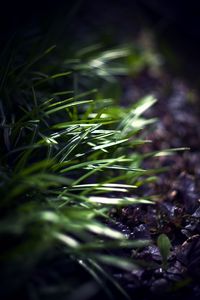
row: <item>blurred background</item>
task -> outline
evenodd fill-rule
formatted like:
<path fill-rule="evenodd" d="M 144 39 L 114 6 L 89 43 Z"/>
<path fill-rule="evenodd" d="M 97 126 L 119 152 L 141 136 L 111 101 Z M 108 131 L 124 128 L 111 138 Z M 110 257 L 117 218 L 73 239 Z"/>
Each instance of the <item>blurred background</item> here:
<path fill-rule="evenodd" d="M 155 0 L 119 0 L 99 1 L 85 0 L 31 1 L 13 1 L 9 0 L 1 4 L 0 16 L 1 22 L 1 43 L 3 44 L 15 35 L 20 35 L 24 37 L 29 35 L 36 36 L 40 34 L 46 34 L 51 31 L 50 37 L 54 43 L 58 43 L 65 42 L 69 44 L 72 38 L 78 42 L 85 44 L 98 41 L 108 45 L 127 42 L 135 43 L 135 39 L 145 32 L 151 32 L 158 48 L 161 54 L 163 54 L 168 68 L 175 73 L 188 78 L 194 83 L 198 85 L 199 79 L 199 55 L 200 45 L 199 41 L 200 37 L 200 13 L 198 1 L 185 1 L 177 0 L 173 1 Z"/>

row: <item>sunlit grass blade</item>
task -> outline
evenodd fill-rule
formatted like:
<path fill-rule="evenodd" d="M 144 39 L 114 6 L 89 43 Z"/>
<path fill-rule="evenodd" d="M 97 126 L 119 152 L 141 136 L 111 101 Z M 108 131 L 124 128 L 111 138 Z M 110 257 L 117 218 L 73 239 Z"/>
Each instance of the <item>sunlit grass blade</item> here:
<path fill-rule="evenodd" d="M 122 205 L 139 204 L 153 204 L 155 203 L 151 200 L 139 198 L 129 197 L 120 198 L 110 197 L 92 196 L 87 200 L 93 203 L 99 204 L 110 205 Z"/>
<path fill-rule="evenodd" d="M 73 165 L 65 168 L 60 171 L 62 173 L 68 172 L 77 169 L 82 168 L 87 169 L 91 168 L 95 168 L 96 165 L 97 167 L 104 164 L 111 163 L 116 163 L 116 160 L 112 158 L 111 159 L 107 158 L 109 159 L 103 159 L 88 161 L 80 163 L 76 163 L 76 161 L 74 161 Z M 117 160 L 118 163 L 122 163 L 131 162 L 131 159 L 127 158 L 125 158 L 122 156 L 123 157 L 118 157 Z M 67 163 L 63 163 L 63 165 L 66 165 L 72 162 L 65 162 Z"/>
<path fill-rule="evenodd" d="M 60 106 L 53 109 L 50 109 L 46 111 L 46 114 L 49 115 L 65 109 L 68 108 L 76 106 L 86 104 L 88 104 L 94 101 L 92 100 L 85 100 L 81 101 L 75 101 L 71 103 L 63 105 Z"/>
<path fill-rule="evenodd" d="M 101 262 L 105 264 L 111 265 L 115 267 L 117 267 L 126 271 L 133 271 L 135 269 L 139 269 L 138 265 L 134 264 L 131 260 L 132 259 L 126 259 L 122 258 L 118 259 L 120 258 L 116 256 L 106 255 L 96 255 L 96 259 Z"/>

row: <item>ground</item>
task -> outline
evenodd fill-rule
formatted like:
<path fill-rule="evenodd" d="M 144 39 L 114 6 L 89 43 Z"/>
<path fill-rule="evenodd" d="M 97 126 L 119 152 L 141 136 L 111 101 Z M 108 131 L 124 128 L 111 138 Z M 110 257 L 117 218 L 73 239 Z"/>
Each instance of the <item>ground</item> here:
<path fill-rule="evenodd" d="M 200 135 L 200 129 L 198 125 L 200 116 L 198 102 L 198 94 L 184 81 L 163 73 L 156 77 L 145 71 L 136 79 L 129 78 L 123 82 L 124 86 L 124 100 L 133 99 L 148 92 L 152 93 L 160 100 L 147 115 L 158 118 L 153 131 L 146 136 L 153 141 L 141 150 L 145 152 L 164 149 L 182 147 L 189 147 L 190 149 L 169 156 L 151 159 L 146 162 L 144 167 L 168 167 L 168 171 L 159 175 L 155 183 L 150 184 L 143 192 L 147 195 L 160 195 L 155 206 L 127 207 L 113 214 L 117 221 L 117 227 L 130 239 L 152 239 L 154 244 L 139 251 L 132 251 L 123 255 L 142 260 L 151 265 L 156 264 L 153 268 L 142 268 L 131 273 L 114 273 L 115 277 L 120 280 L 131 296 L 139 295 L 141 299 L 154 299 L 160 296 L 173 299 L 180 299 L 198 298 L 200 294 L 199 276 L 200 272 L 200 226 L 199 222 L 200 212 L 200 187 L 199 183 L 200 169 L 199 153 Z M 161 268 L 161 257 L 156 242 L 159 233 L 164 233 L 169 237 L 172 244 L 171 251 L 166 269 Z"/>

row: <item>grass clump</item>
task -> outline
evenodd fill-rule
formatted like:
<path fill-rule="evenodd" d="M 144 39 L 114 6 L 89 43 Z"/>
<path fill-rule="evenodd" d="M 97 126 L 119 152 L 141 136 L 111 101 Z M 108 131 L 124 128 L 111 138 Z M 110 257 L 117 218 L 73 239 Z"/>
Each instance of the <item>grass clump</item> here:
<path fill-rule="evenodd" d="M 128 54 L 127 48 L 101 52 L 91 48 L 83 49 L 72 58 L 60 61 L 52 51 L 53 46 L 39 55 L 23 60 L 25 56 L 15 53 L 10 56 L 6 53 L 2 58 L 1 81 L 1 138 L 2 142 L 0 175 L 1 179 L 0 230 L 1 248 L 0 252 L 1 270 L 1 295 L 3 299 L 13 299 L 18 296 L 27 299 L 75 299 L 81 294 L 84 300 L 96 295 L 101 287 L 109 298 L 114 297 L 114 290 L 124 298 L 130 298 L 106 270 L 108 265 L 130 270 L 136 267 L 135 262 L 110 254 L 110 249 L 123 248 L 135 248 L 147 245 L 148 241 L 127 240 L 121 232 L 109 227 L 106 223 L 109 218 L 110 207 L 154 202 L 150 199 L 136 197 L 135 189 L 143 183 L 141 177 L 153 173 L 140 168 L 143 157 L 137 150 L 138 145 L 148 142 L 139 138 L 139 131 L 155 120 L 146 120 L 142 115 L 156 100 L 150 96 L 127 108 L 118 107 L 112 99 L 105 98 L 101 91 L 97 90 L 95 86 L 105 87 L 114 81 L 116 75 L 124 74 L 126 70 L 117 60 Z M 91 274 L 86 276 L 82 269 Z"/>

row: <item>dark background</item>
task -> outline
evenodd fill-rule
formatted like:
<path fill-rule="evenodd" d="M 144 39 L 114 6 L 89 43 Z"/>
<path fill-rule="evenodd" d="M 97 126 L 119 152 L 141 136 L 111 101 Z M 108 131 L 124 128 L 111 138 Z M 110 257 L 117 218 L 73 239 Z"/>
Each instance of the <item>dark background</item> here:
<path fill-rule="evenodd" d="M 61 19 L 65 21 L 60 25 L 61 36 L 58 37 L 61 39 L 64 32 L 79 33 L 79 37 L 84 38 L 88 31 L 99 32 L 105 31 L 116 36 L 116 40 L 129 40 L 137 31 L 143 27 L 151 29 L 155 34 L 158 46 L 165 55 L 169 46 L 182 65 L 178 68 L 174 67 L 175 72 L 183 72 L 186 77 L 194 78 L 198 77 L 200 62 L 199 54 L 200 48 L 200 11 L 198 1 L 185 1 L 177 0 L 173 1 L 157 0 L 104 0 L 100 1 L 84 0 L 68 0 L 20 1 L 10 1 L 2 2 L 0 10 L 0 35 L 1 49 L 5 45 L 10 38 L 17 35 L 22 35 L 46 34 L 53 23 L 59 23 Z M 170 66 L 170 58 L 168 58 Z"/>
<path fill-rule="evenodd" d="M 157 0 L 104 0 L 100 1 L 84 0 L 51 0 L 35 1 L 31 0 L 27 1 L 2 1 L 0 11 L 1 21 L 4 26 L 3 29 L 1 26 L 1 32 L 8 32 L 27 25 L 33 22 L 50 21 L 58 12 L 68 11 L 72 8 L 77 5 L 79 6 L 79 17 L 81 13 L 93 14 L 96 9 L 96 14 L 95 18 L 100 18 L 101 20 L 106 12 L 105 9 L 106 6 L 112 20 L 112 15 L 116 13 L 118 8 L 124 13 L 128 14 L 123 16 L 135 18 L 136 9 L 145 14 L 154 22 L 163 22 L 163 25 L 180 33 L 190 38 L 196 38 L 200 36 L 200 13 L 198 1 L 185 1 L 177 0 L 173 1 Z M 128 20 L 120 20 L 125 23 Z M 112 26 L 111 22 L 109 25 Z"/>

